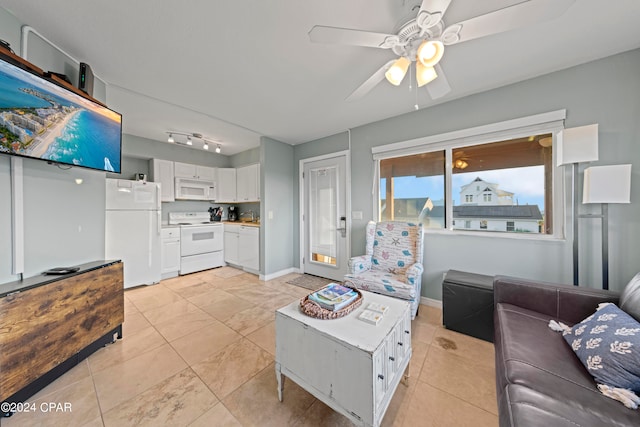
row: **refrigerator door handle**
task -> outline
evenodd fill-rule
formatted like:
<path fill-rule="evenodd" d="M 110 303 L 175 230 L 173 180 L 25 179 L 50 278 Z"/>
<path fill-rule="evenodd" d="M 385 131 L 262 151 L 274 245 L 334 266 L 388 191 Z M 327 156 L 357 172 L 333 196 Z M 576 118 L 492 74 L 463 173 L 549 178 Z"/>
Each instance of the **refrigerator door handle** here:
<path fill-rule="evenodd" d="M 155 184 L 156 194 L 156 206 L 158 211 L 162 210 L 161 209 L 161 200 L 160 185 L 162 184 L 157 183 Z"/>
<path fill-rule="evenodd" d="M 157 212 L 157 234 L 158 236 L 161 235 L 161 211 L 159 210 L 155 212 Z"/>

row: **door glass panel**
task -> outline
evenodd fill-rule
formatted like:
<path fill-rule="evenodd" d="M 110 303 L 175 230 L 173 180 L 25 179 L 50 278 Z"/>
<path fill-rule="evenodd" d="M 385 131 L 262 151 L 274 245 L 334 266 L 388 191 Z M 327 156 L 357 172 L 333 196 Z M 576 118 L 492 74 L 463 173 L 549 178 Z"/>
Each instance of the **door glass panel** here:
<path fill-rule="evenodd" d="M 310 169 L 309 174 L 310 196 L 309 200 L 310 206 L 309 212 L 310 236 L 310 258 L 311 262 L 336 265 L 337 247 L 337 235 L 336 231 L 337 217 L 337 168 L 333 167 L 325 168 Z"/>

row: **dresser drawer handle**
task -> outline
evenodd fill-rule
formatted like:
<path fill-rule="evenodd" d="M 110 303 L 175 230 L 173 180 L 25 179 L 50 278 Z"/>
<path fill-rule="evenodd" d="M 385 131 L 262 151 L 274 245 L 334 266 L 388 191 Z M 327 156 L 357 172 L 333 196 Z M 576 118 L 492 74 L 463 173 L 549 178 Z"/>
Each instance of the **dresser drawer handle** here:
<path fill-rule="evenodd" d="M 403 343 L 402 342 L 398 342 L 399 347 L 400 346 L 403 346 Z"/>
<path fill-rule="evenodd" d="M 410 334 L 410 331 L 408 330 L 403 331 L 406 333 L 404 334 Z"/>
<path fill-rule="evenodd" d="M 378 377 L 380 380 L 384 380 L 384 375 L 380 374 L 379 373 Z"/>
<path fill-rule="evenodd" d="M 389 358 L 390 361 L 395 361 L 395 358 L 391 356 Z"/>

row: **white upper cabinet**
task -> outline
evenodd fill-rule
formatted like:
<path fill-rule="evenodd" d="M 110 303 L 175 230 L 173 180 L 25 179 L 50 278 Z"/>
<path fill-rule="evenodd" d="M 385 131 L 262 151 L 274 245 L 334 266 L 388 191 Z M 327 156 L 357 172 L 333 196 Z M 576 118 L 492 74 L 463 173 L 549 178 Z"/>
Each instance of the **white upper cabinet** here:
<path fill-rule="evenodd" d="M 221 202 L 236 202 L 236 168 L 218 168 L 217 171 L 218 176 L 217 179 L 217 188 L 218 192 L 216 201 Z"/>
<path fill-rule="evenodd" d="M 149 167 L 150 173 L 150 181 L 162 184 L 161 185 L 161 202 L 171 202 L 175 201 L 174 194 L 174 162 L 160 159 L 151 159 Z"/>
<path fill-rule="evenodd" d="M 239 202 L 254 202 L 260 200 L 260 177 L 259 164 L 254 164 L 242 167 L 236 169 L 237 176 L 236 189 L 237 190 L 236 199 Z"/>
<path fill-rule="evenodd" d="M 175 177 L 187 178 L 191 178 L 210 181 L 215 181 L 216 168 L 209 167 L 178 162 L 174 162 L 174 171 Z"/>

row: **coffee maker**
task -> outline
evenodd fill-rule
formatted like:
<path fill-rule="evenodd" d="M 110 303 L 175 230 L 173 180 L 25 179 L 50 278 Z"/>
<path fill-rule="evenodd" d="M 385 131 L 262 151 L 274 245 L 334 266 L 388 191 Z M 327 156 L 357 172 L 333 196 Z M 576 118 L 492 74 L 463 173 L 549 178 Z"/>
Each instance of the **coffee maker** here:
<path fill-rule="evenodd" d="M 234 206 L 229 206 L 228 209 L 228 221 L 237 221 L 238 217 L 237 208 Z"/>

